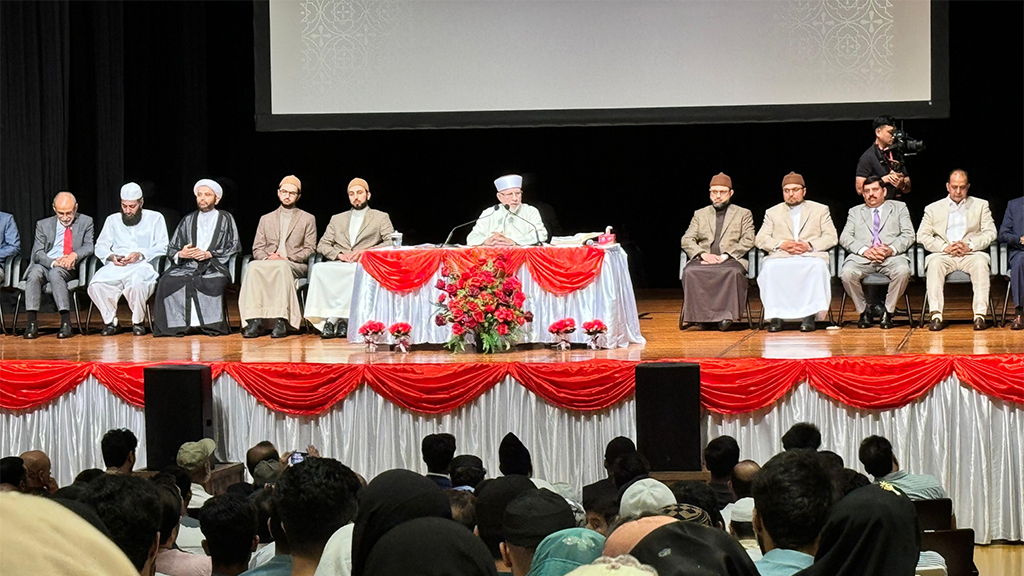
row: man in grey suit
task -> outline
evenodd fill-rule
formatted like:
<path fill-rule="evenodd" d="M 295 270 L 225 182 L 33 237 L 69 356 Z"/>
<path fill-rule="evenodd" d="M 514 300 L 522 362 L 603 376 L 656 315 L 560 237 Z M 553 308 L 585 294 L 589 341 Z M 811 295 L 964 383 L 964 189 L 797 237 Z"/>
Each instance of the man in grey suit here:
<path fill-rule="evenodd" d="M 858 328 L 869 328 L 873 323 L 873 314 L 867 305 L 861 280 L 869 274 L 880 273 L 888 277 L 890 281 L 880 322 L 881 329 L 893 328 L 892 314 L 909 281 L 911 272 L 909 259 L 905 254 L 915 240 L 915 232 L 906 204 L 895 200 L 886 200 L 886 191 L 879 176 L 871 176 L 865 180 L 862 190 L 864 203 L 849 210 L 847 221 L 840 238 L 840 244 L 849 252 L 840 274 L 845 289 L 860 316 Z"/>
<path fill-rule="evenodd" d="M 78 206 L 75 197 L 70 192 L 61 192 L 54 197 L 53 208 L 55 215 L 37 222 L 31 257 L 32 263 L 26 271 L 25 296 L 28 324 L 24 339 L 38 338 L 37 314 L 44 285 L 49 282 L 56 306 L 60 314 L 61 324 L 57 337 L 61 339 L 72 337 L 70 321 L 70 300 L 67 282 L 78 277 L 77 266 L 79 262 L 90 257 L 94 249 L 94 226 L 92 218 L 77 213 Z"/>

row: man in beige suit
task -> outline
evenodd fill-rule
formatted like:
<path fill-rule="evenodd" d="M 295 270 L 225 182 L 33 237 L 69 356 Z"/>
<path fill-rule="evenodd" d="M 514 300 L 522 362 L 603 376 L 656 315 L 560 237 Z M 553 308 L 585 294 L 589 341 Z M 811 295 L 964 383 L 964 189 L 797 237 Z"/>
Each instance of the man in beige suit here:
<path fill-rule="evenodd" d="M 886 200 L 886 191 L 881 177 L 871 175 L 863 182 L 862 191 L 864 203 L 850 209 L 845 227 L 840 237 L 840 244 L 849 252 L 840 275 L 845 289 L 860 316 L 858 328 L 869 328 L 873 322 L 873 314 L 866 301 L 862 281 L 868 274 L 879 273 L 885 275 L 890 280 L 880 321 L 880 327 L 887 330 L 893 327 L 892 314 L 909 281 L 911 273 L 910 260 L 905 254 L 916 239 L 910 215 L 905 203 L 895 200 Z"/>
<path fill-rule="evenodd" d="M 681 246 L 690 260 L 680 274 L 684 295 L 683 318 L 686 322 L 703 324 L 705 328 L 714 323 L 723 331 L 740 318 L 745 305 L 748 285 L 746 275 L 748 264 L 745 257 L 754 244 L 755 229 L 750 211 L 730 203 L 733 193 L 731 178 L 722 172 L 711 179 L 709 191 L 712 204 L 695 212 L 690 224 L 681 240 Z"/>
<path fill-rule="evenodd" d="M 325 233 L 316 248 L 328 261 L 315 265 L 311 276 L 305 314 L 307 319 L 321 331 L 321 336 L 326 339 L 346 336 L 356 267 L 360 254 L 365 250 L 390 244 L 390 235 L 395 232 L 388 214 L 369 208 L 368 203 L 371 197 L 368 183 L 361 178 L 354 178 L 348 185 L 348 196 L 352 209 L 332 217 Z"/>
<path fill-rule="evenodd" d="M 271 319 L 275 321 L 271 334 L 272 338 L 287 337 L 288 326 L 298 330 L 302 317 L 296 291 L 294 280 L 305 275 L 307 270 L 306 261 L 316 247 L 316 225 L 314 215 L 295 207 L 301 195 L 301 182 L 296 176 L 286 176 L 280 183 L 277 192 L 280 204 L 278 209 L 261 217 L 253 244 L 253 259 L 245 270 L 239 295 L 239 308 L 242 318 L 248 322 L 242 333 L 244 338 L 254 338 L 261 335 L 265 322 Z"/>
<path fill-rule="evenodd" d="M 950 173 L 946 187 L 949 196 L 927 206 L 916 239 L 930 253 L 926 258 L 926 288 L 928 304 L 932 314 L 929 329 L 934 332 L 943 329 L 944 284 L 946 276 L 955 271 L 963 271 L 970 275 L 973 289 L 974 330 L 982 330 L 987 327 L 985 316 L 988 311 L 990 280 L 990 258 L 987 252 L 989 246 L 998 236 L 988 201 L 968 196 L 970 186 L 967 173 L 957 168 Z"/>
<path fill-rule="evenodd" d="M 823 315 L 831 305 L 831 294 L 828 251 L 838 243 L 838 236 L 827 205 L 805 200 L 806 189 L 803 177 L 791 171 L 784 178 L 782 184 L 784 201 L 768 210 L 761 228 L 756 237 L 756 246 L 768 253 L 758 279 L 765 317 L 769 319 L 769 333 L 782 330 L 784 319 L 801 319 L 801 332 L 814 332 L 816 316 Z"/>

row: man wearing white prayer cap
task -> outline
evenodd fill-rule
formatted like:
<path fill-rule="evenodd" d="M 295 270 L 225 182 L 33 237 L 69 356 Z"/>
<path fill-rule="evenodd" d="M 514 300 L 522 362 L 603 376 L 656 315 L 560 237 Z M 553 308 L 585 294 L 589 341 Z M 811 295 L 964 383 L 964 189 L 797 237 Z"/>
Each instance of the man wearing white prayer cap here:
<path fill-rule="evenodd" d="M 215 209 L 223 195 L 223 189 L 214 179 L 200 179 L 193 187 L 198 210 L 185 216 L 178 225 L 168 246 L 167 253 L 174 264 L 160 278 L 157 284 L 154 311 L 154 336 L 182 335 L 192 330 L 211 335 L 230 333 L 223 300 L 224 290 L 232 280 L 227 265 L 230 257 L 240 252 L 240 242 L 236 224 L 231 214 Z"/>
<path fill-rule="evenodd" d="M 93 276 L 88 287 L 88 294 L 102 316 L 105 326 L 101 332 L 102 336 L 114 336 L 118 331 L 117 306 L 119 300 L 123 295 L 132 313 L 133 335 L 145 335 L 146 303 L 154 291 L 158 277 L 155 265 L 157 259 L 167 252 L 168 240 L 166 224 L 162 215 L 157 212 L 143 209 L 144 200 L 141 187 L 133 181 L 122 186 L 120 193 L 120 212 L 107 217 L 95 245 L 95 255 L 105 263 Z"/>
<path fill-rule="evenodd" d="M 549 236 L 539 212 L 535 207 L 522 203 L 522 176 L 512 174 L 500 177 L 494 181 L 497 192 L 498 205 L 487 208 L 481 214 L 467 239 L 467 245 L 505 246 L 528 245 L 545 242 Z"/>

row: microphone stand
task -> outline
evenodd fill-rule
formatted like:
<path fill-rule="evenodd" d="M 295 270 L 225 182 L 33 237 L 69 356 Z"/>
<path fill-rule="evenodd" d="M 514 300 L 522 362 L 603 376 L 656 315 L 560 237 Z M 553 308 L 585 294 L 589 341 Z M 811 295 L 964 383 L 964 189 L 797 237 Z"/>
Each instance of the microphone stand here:
<path fill-rule="evenodd" d="M 504 209 L 511 215 L 522 220 L 532 227 L 535 234 L 536 242 L 530 246 L 541 246 L 542 243 L 539 237 L 539 231 L 536 225 L 531 222 L 525 218 L 516 213 L 511 211 L 510 206 L 503 204 Z"/>
<path fill-rule="evenodd" d="M 446 239 L 439 247 L 451 246 L 450 242 L 455 231 L 475 223 L 481 218 L 479 217 L 469 221 L 458 225 L 451 230 Z M 500 205 L 491 207 L 491 214 L 498 211 Z"/>

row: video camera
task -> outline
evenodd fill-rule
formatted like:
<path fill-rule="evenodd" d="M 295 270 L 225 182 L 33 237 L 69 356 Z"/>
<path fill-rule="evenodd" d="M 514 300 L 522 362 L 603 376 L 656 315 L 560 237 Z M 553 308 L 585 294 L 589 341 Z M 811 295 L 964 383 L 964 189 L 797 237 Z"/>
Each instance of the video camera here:
<path fill-rule="evenodd" d="M 913 156 L 925 150 L 926 146 L 924 140 L 915 140 L 904 130 L 901 121 L 901 127 L 893 131 L 893 142 L 889 149 L 895 152 L 890 161 L 890 169 L 897 172 L 903 172 L 905 162 L 904 158 L 908 156 Z"/>

